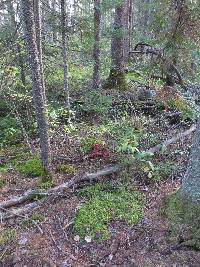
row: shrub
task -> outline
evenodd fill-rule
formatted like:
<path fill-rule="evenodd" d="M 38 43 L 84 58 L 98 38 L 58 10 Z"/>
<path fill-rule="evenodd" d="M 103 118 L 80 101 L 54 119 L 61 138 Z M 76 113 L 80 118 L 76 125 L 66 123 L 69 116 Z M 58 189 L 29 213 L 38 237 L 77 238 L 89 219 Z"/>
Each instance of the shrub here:
<path fill-rule="evenodd" d="M 90 113 L 96 113 L 100 115 L 100 114 L 102 115 L 106 113 L 111 106 L 112 104 L 112 98 L 109 96 L 102 95 L 102 94 L 97 92 L 93 92 L 86 96 L 84 102 L 82 109 L 87 112 Z"/>
<path fill-rule="evenodd" d="M 107 239 L 109 236 L 108 224 L 114 219 L 123 220 L 132 225 L 136 224 L 141 219 L 142 215 L 142 206 L 137 193 L 131 192 L 124 188 L 116 189 L 112 190 L 112 188 L 105 185 L 98 185 L 96 186 L 88 187 L 81 192 L 88 197 L 89 197 L 89 201 L 82 206 L 78 211 L 76 216 L 74 229 L 78 235 L 79 235 L 83 238 L 90 235 L 93 239 L 98 238 L 102 240 Z"/>
<path fill-rule="evenodd" d="M 10 116 L 8 116 L 1 119 L 0 120 L 0 130 L 1 128 L 0 135 L 0 146 L 11 145 L 17 143 L 21 140 L 21 132 L 18 128 L 16 120 L 12 117 Z"/>
<path fill-rule="evenodd" d="M 86 153 L 90 151 L 91 151 L 93 145 L 96 144 L 103 143 L 97 139 L 98 138 L 91 136 L 89 136 L 87 137 L 82 138 L 80 142 L 81 150 Z"/>

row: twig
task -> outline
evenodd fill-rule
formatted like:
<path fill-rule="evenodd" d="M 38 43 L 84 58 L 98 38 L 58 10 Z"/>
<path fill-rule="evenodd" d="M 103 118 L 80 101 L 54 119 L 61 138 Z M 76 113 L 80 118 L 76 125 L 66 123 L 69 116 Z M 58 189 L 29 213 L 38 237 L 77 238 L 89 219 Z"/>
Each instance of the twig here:
<path fill-rule="evenodd" d="M 12 214 L 8 217 L 7 215 L 6 219 L 11 218 L 16 216 L 24 219 L 29 219 L 38 229 L 41 234 L 43 234 L 43 230 L 42 229 L 36 221 L 24 215 L 21 215 L 22 209 L 9 210 L 4 208 L 1 208 L 1 210 L 2 210 L 6 213 L 10 213 Z M 27 211 L 38 205 L 38 203 L 33 203 L 26 205 L 23 209 L 23 213 L 26 210 Z"/>

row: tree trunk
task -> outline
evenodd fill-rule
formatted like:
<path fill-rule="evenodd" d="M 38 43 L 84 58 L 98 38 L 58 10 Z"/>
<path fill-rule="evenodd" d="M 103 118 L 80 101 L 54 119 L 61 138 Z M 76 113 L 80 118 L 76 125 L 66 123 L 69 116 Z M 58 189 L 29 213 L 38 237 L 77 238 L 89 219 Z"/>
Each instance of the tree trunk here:
<path fill-rule="evenodd" d="M 70 109 L 70 103 L 69 92 L 68 75 L 68 60 L 66 44 L 67 45 L 66 27 L 66 0 L 61 0 L 61 23 L 62 41 L 62 53 L 63 61 L 64 79 L 64 94 L 66 106 L 69 111 Z"/>
<path fill-rule="evenodd" d="M 184 198 L 193 200 L 194 201 L 200 200 L 200 118 L 197 125 L 197 127 L 196 132 L 194 137 L 192 146 L 191 153 L 188 164 L 187 170 L 183 179 L 182 184 L 181 193 Z"/>
<path fill-rule="evenodd" d="M 46 115 L 45 104 L 44 106 L 43 96 L 42 79 L 40 71 L 40 64 L 36 40 L 36 35 L 34 18 L 33 9 L 33 4 L 32 0 L 21 0 L 21 4 L 22 14 L 24 25 L 25 34 L 27 49 L 29 57 L 28 59 L 31 72 L 31 76 L 33 92 L 33 96 L 36 114 L 36 117 L 40 142 L 40 150 L 42 163 L 45 171 L 48 172 L 49 170 L 49 145 L 48 128 Z"/>
<path fill-rule="evenodd" d="M 111 48 L 112 64 L 109 76 L 107 82 L 105 86 L 107 88 L 113 88 L 125 90 L 127 86 L 126 83 L 124 65 L 124 46 L 125 24 L 125 19 L 126 4 L 127 0 L 122 0 L 124 1 L 120 1 L 120 4 L 116 5 L 115 10 L 114 21 L 112 37 Z"/>
<path fill-rule="evenodd" d="M 46 98 L 46 94 L 44 78 L 43 64 L 42 55 L 42 40 L 41 23 L 41 10 L 39 0 L 33 0 L 34 6 L 34 18 L 35 24 L 36 40 L 38 53 L 39 61 L 40 71 L 42 82 L 42 91 L 44 103 L 46 105 L 47 103 Z"/>
<path fill-rule="evenodd" d="M 57 24 L 55 23 L 57 23 L 56 16 L 56 0 L 52 0 L 52 9 L 54 20 L 53 18 L 53 23 Z M 55 25 L 52 24 L 52 38 L 54 43 L 56 43 L 58 38 L 57 34 L 57 30 L 55 29 Z"/>
<path fill-rule="evenodd" d="M 94 0 L 94 45 L 93 56 L 94 60 L 93 79 L 93 89 L 99 89 L 100 87 L 100 48 L 101 30 L 101 4 L 100 0 Z"/>

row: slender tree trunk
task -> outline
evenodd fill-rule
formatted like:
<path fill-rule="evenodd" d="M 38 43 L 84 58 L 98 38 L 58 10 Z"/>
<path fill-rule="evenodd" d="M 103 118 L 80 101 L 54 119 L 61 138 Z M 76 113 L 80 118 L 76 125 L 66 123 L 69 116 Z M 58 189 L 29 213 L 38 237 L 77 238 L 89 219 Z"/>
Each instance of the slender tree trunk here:
<path fill-rule="evenodd" d="M 130 8 L 130 4 L 131 0 L 127 0 L 125 1 L 124 22 L 125 31 L 124 34 L 124 57 L 126 62 L 128 60 L 129 52 L 129 21 L 130 17 L 129 16 Z"/>
<path fill-rule="evenodd" d="M 38 53 L 40 69 L 41 76 L 42 82 L 42 91 L 44 103 L 45 105 L 47 104 L 46 95 L 45 85 L 44 78 L 43 64 L 42 53 L 43 55 L 42 48 L 42 39 L 41 22 L 41 10 L 39 0 L 33 0 L 34 2 L 34 18 L 35 24 L 36 40 Z"/>
<path fill-rule="evenodd" d="M 94 60 L 93 79 L 93 89 L 99 89 L 100 87 L 100 49 L 101 31 L 101 4 L 100 0 L 94 0 L 94 45 L 93 56 Z"/>
<path fill-rule="evenodd" d="M 132 44 L 133 28 L 133 0 L 130 0 L 129 7 L 128 18 L 129 22 L 128 29 L 128 51 L 130 52 L 132 49 Z M 129 59 L 129 55 L 128 53 L 128 57 Z"/>
<path fill-rule="evenodd" d="M 70 109 L 70 103 L 69 92 L 68 75 L 68 62 L 67 47 L 66 49 L 67 44 L 66 27 L 67 26 L 66 23 L 67 18 L 66 17 L 66 0 L 61 0 L 61 23 L 62 41 L 62 53 L 63 61 L 64 79 L 64 94 L 66 106 L 68 109 L 69 111 Z"/>
<path fill-rule="evenodd" d="M 57 20 L 56 19 L 56 0 L 52 0 L 52 8 L 53 12 L 52 10 L 53 14 L 53 18 L 54 17 L 53 21 L 56 25 Z M 56 41 L 57 43 L 57 32 L 53 24 L 52 26 L 52 36 L 54 44 Z"/>
<path fill-rule="evenodd" d="M 33 0 L 21 0 L 22 17 L 23 17 L 24 26 L 27 49 L 29 57 L 28 59 L 31 72 L 31 76 L 33 92 L 33 97 L 35 108 L 38 130 L 40 142 L 40 146 L 41 158 L 44 169 L 47 173 L 49 170 L 49 146 L 48 127 L 46 114 L 45 107 L 43 99 L 42 79 L 40 71 L 40 64 L 37 46 L 36 37 L 35 26 L 33 6 Z"/>

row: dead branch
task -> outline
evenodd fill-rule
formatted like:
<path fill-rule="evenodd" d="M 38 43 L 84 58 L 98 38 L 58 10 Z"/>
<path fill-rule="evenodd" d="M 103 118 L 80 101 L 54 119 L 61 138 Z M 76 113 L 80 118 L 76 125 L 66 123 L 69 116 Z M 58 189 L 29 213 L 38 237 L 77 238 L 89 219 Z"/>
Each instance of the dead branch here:
<path fill-rule="evenodd" d="M 177 136 L 173 137 L 172 138 L 165 141 L 161 144 L 159 144 L 149 149 L 148 152 L 155 153 L 161 151 L 163 147 L 166 147 L 173 143 L 176 143 L 178 140 L 183 139 L 187 136 L 193 133 L 196 129 L 196 125 L 193 125 L 192 127 L 185 131 L 176 135 Z"/>
<path fill-rule="evenodd" d="M 113 166 L 105 167 L 104 169 L 100 170 L 95 173 L 86 174 L 84 175 L 80 175 L 78 174 L 73 177 L 70 181 L 57 186 L 46 191 L 38 190 L 31 190 L 27 191 L 22 195 L 3 202 L 0 205 L 0 209 L 3 209 L 22 204 L 26 201 L 30 201 L 32 199 L 37 196 L 48 196 L 56 193 L 61 192 L 72 187 L 77 183 L 88 181 L 96 181 L 103 176 L 107 176 L 117 172 L 120 168 L 118 164 Z"/>

